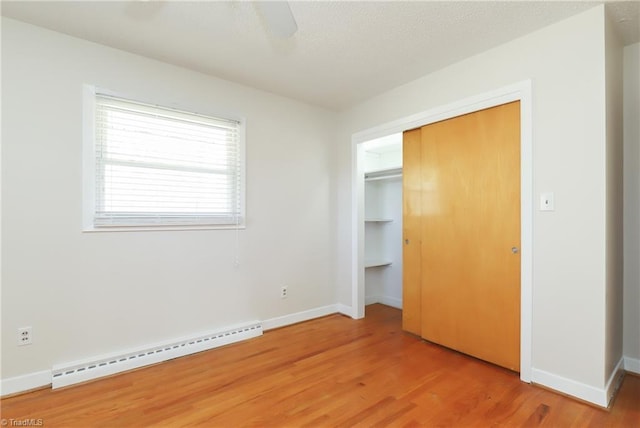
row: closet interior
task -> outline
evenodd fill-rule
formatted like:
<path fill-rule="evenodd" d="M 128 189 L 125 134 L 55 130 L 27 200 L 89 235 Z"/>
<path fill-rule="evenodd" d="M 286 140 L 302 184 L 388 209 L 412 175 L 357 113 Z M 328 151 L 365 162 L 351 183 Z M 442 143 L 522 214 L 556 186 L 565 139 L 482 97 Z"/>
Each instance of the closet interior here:
<path fill-rule="evenodd" d="M 364 241 L 365 251 L 365 304 L 380 303 L 402 309 L 402 134 L 395 134 L 382 138 L 364 143 L 364 161 L 365 237 Z"/>

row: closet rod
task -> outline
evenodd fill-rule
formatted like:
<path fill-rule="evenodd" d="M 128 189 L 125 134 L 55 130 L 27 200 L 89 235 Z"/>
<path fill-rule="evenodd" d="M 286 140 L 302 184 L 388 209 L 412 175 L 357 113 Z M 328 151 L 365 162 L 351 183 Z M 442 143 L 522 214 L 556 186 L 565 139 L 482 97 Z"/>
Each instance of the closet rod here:
<path fill-rule="evenodd" d="M 365 181 L 369 181 L 382 180 L 386 179 L 397 178 L 402 177 L 402 174 L 391 174 L 393 175 L 377 176 L 365 178 Z"/>

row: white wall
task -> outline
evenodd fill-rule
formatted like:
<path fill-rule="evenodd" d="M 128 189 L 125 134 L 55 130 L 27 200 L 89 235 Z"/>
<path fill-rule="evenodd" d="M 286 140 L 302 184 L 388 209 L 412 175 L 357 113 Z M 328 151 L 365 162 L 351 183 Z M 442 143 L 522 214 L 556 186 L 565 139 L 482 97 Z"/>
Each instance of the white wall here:
<path fill-rule="evenodd" d="M 640 171 L 640 43 L 624 47 L 624 92 L 623 96 L 624 108 L 624 313 L 624 354 L 627 359 L 631 359 L 634 370 L 640 373 Z"/>
<path fill-rule="evenodd" d="M 263 320 L 335 303 L 333 239 L 335 201 L 332 197 L 335 113 L 194 72 L 3 18 L 2 23 L 2 379 L 50 369 L 53 365 L 258 319 Z M 82 86 L 85 82 L 138 98 L 206 113 L 226 112 L 247 118 L 247 229 L 239 232 L 221 230 L 101 233 L 82 233 Z M 16 328 L 32 325 L 34 345 L 16 347 Z M 239 246 L 240 267 L 233 266 L 236 238 Z M 280 300 L 280 285 L 289 285 L 289 298 Z"/>
<path fill-rule="evenodd" d="M 385 170 L 386 169 L 402 168 L 402 135 L 399 135 L 400 140 L 397 144 L 397 148 L 393 145 L 391 150 L 381 153 L 374 153 L 367 151 L 364 152 L 365 172 Z M 368 146 L 365 142 L 364 146 Z"/>
<path fill-rule="evenodd" d="M 547 191 L 555 192 L 555 212 L 533 212 L 533 372 L 553 380 L 554 387 L 587 395 L 594 391 L 601 396 L 605 386 L 605 312 L 606 200 L 604 6 L 598 6 L 588 11 L 438 71 L 367 101 L 344 113 L 341 134 L 340 179 L 342 183 L 339 204 L 350 207 L 352 192 L 349 172 L 353 166 L 351 139 L 353 134 L 379 125 L 528 79 L 533 82 L 533 144 L 534 206 L 539 193 Z M 351 210 L 340 212 L 339 229 L 342 243 L 339 247 L 337 271 L 340 303 L 351 304 Z"/>
<path fill-rule="evenodd" d="M 605 366 L 604 381 L 608 380 L 622 359 L 623 345 L 623 170 L 623 74 L 622 45 L 610 20 L 606 18 L 605 23 L 606 121 L 606 201 L 607 205 L 606 224 L 606 324 Z"/>

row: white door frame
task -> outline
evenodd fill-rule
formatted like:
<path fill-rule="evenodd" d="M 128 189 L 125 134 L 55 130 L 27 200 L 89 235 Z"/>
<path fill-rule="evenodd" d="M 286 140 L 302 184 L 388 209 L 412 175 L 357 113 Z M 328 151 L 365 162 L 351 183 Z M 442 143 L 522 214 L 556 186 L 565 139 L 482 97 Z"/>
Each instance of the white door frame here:
<path fill-rule="evenodd" d="M 353 134 L 352 139 L 352 309 L 351 316 L 356 319 L 364 317 L 365 296 L 364 287 L 364 151 L 362 143 L 389 135 L 424 126 L 436 122 L 514 101 L 520 101 L 521 151 L 521 320 L 520 338 L 521 342 L 520 377 L 523 382 L 531 382 L 532 330 L 532 280 L 533 194 L 532 108 L 532 99 L 531 80 L 526 80 L 485 93 L 412 115 Z"/>

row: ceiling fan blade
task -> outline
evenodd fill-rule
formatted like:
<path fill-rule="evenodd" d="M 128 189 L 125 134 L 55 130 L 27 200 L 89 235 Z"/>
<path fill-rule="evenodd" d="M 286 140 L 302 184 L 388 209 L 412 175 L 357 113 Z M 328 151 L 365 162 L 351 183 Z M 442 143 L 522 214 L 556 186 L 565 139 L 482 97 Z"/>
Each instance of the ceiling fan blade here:
<path fill-rule="evenodd" d="M 270 31 L 275 35 L 282 38 L 289 38 L 297 32 L 298 27 L 289 5 L 288 1 L 259 1 L 257 4 Z"/>

